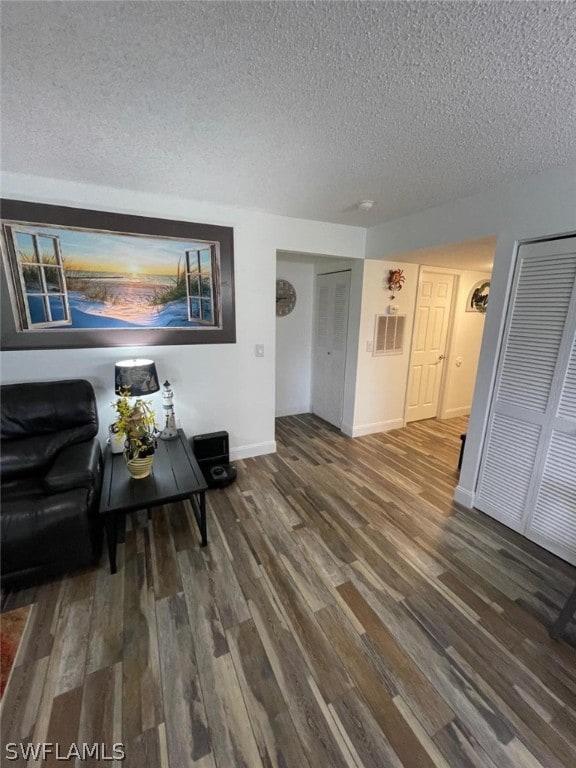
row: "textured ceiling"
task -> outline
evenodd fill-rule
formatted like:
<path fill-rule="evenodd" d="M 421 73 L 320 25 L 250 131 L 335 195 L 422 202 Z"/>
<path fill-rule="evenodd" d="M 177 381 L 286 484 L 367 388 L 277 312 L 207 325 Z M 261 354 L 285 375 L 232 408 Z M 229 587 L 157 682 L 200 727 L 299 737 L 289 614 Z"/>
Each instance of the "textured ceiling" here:
<path fill-rule="evenodd" d="M 55 2 L 1 2 L 2 48 L 1 169 L 250 207 L 292 216 L 368 226 L 576 160 L 576 4 L 569 2 Z M 354 204 L 367 197 L 377 202 L 369 214 L 355 210 Z"/>
<path fill-rule="evenodd" d="M 409 251 L 405 251 L 386 256 L 385 260 L 411 263 L 428 266 L 488 272 L 492 272 L 496 243 L 496 237 L 487 237 L 485 238 L 455 243 L 450 243 L 432 247 Z M 292 252 L 279 250 L 277 254 L 278 258 L 313 264 L 318 262 L 333 261 L 334 257 L 316 254 Z"/>
<path fill-rule="evenodd" d="M 438 267 L 445 267 L 459 269 L 465 268 L 470 270 L 492 272 L 496 243 L 496 237 L 487 237 L 481 239 L 462 242 L 445 244 L 428 248 L 403 252 L 385 257 L 389 261 L 400 261 Z"/>

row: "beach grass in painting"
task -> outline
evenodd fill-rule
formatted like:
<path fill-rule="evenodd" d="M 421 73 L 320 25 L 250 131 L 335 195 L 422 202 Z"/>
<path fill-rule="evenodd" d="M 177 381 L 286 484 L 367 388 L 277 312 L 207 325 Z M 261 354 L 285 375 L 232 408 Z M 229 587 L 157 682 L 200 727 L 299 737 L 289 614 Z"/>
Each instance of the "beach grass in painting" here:
<path fill-rule="evenodd" d="M 10 227 L 30 326 L 42 324 L 71 329 L 150 328 L 197 328 L 216 327 L 219 314 L 217 276 L 218 244 L 170 238 L 124 234 L 57 227 L 16 224 Z"/>

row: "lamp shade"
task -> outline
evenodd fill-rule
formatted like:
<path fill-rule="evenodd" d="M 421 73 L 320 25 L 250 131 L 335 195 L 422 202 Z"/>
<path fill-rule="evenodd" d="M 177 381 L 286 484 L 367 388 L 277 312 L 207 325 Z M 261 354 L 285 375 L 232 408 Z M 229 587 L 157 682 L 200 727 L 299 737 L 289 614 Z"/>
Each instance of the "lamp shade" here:
<path fill-rule="evenodd" d="M 145 359 L 130 359 L 119 361 L 115 364 L 115 393 L 119 395 L 124 394 L 134 397 L 138 397 L 152 394 L 160 390 L 155 363 L 151 360 Z"/>

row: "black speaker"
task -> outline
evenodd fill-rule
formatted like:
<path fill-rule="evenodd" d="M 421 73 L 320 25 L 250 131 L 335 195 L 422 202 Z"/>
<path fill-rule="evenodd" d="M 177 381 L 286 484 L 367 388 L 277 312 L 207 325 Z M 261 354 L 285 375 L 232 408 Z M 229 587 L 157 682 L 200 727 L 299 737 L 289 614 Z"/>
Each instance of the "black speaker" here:
<path fill-rule="evenodd" d="M 229 462 L 229 437 L 227 431 L 220 431 L 193 436 L 190 441 L 192 449 L 204 477 L 209 487 L 223 487 L 233 481 L 237 475 L 234 468 Z"/>

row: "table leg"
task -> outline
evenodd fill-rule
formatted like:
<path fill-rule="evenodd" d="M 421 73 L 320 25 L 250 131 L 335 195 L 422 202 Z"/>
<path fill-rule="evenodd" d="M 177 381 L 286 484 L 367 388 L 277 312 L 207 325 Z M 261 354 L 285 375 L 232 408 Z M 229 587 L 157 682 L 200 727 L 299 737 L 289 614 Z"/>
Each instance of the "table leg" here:
<path fill-rule="evenodd" d="M 191 507 L 199 529 L 201 537 L 201 546 L 204 547 L 208 545 L 207 535 L 206 514 L 205 491 L 201 491 L 191 495 L 190 498 Z"/>
<path fill-rule="evenodd" d="M 199 496 L 200 518 L 199 523 L 201 538 L 201 547 L 207 546 L 208 542 L 207 537 L 206 510 L 205 496 L 205 492 L 202 491 L 198 494 Z"/>
<path fill-rule="evenodd" d="M 550 636 L 555 639 L 557 639 L 561 636 L 571 619 L 576 610 L 576 587 L 572 594 L 568 598 L 557 619 L 550 631 Z"/>
<path fill-rule="evenodd" d="M 117 571 L 116 555 L 117 541 L 117 517 L 115 513 L 109 513 L 105 515 L 105 525 L 110 567 L 110 573 L 114 575 Z"/>

